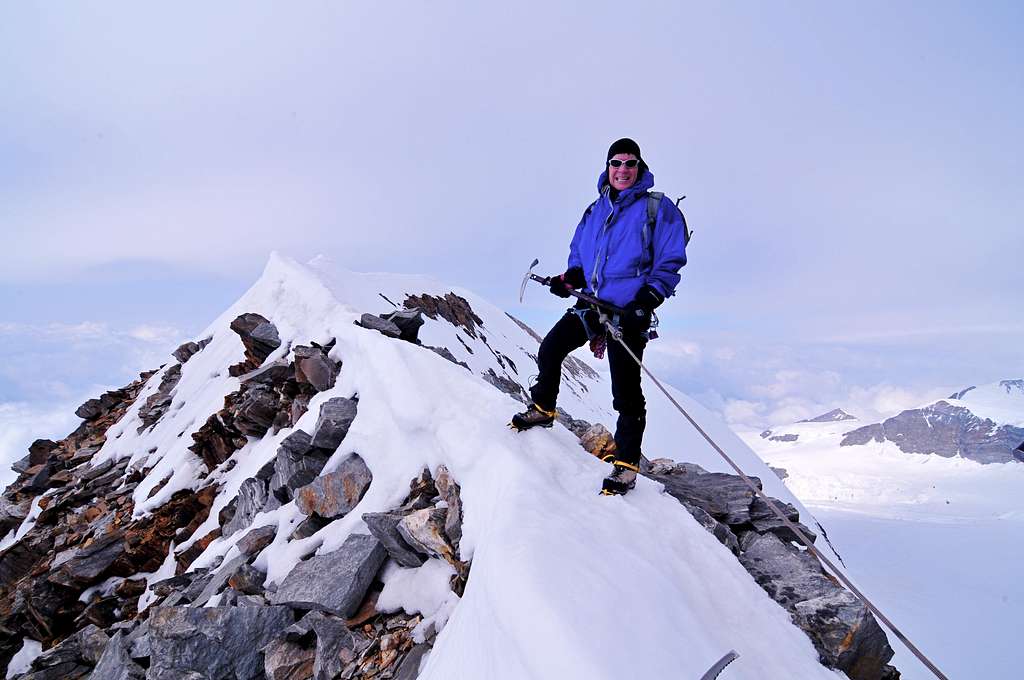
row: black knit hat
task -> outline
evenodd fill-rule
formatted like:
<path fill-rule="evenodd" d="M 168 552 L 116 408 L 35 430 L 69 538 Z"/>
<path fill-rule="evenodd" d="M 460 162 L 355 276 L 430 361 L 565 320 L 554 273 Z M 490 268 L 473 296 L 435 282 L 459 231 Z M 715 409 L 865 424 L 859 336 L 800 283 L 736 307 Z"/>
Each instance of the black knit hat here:
<path fill-rule="evenodd" d="M 614 156 L 618 154 L 632 154 L 642 162 L 642 158 L 639 146 L 635 141 L 629 138 L 622 138 L 612 143 L 608 150 L 606 162 Z"/>

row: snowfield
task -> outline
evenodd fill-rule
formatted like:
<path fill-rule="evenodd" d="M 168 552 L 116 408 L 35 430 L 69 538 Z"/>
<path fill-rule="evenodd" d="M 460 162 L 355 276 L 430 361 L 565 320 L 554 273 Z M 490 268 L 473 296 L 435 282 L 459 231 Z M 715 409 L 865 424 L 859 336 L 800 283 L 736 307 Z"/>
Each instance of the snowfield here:
<path fill-rule="evenodd" d="M 772 435 L 797 434 L 795 442 L 770 441 L 754 431 L 743 431 L 740 436 L 772 466 L 787 470 L 786 485 L 813 510 L 847 565 L 847 573 L 949 677 L 1011 680 L 1021 676 L 1016 653 L 1019 611 L 1024 604 L 1024 587 L 1018 574 L 1024 555 L 1024 463 L 983 464 L 963 458 L 905 453 L 891 442 L 839 447 L 844 434 L 868 423 L 851 420 L 831 423 L 797 423 L 771 427 Z M 958 399 L 944 400 L 997 423 L 1020 426 L 1024 421 L 1024 390 L 1011 380 L 975 387 Z M 891 663 L 902 671 L 904 680 L 924 680 L 935 677 L 891 635 L 895 655 Z"/>
<path fill-rule="evenodd" d="M 599 497 L 600 482 L 609 468 L 581 448 L 576 437 L 562 427 L 518 434 L 505 426 L 520 404 L 479 377 L 489 368 L 527 384 L 537 341 L 503 312 L 472 293 L 419 277 L 341 272 L 320 259 L 304 266 L 275 254 L 258 282 L 195 340 L 212 337 L 210 344 L 184 364 L 168 414 L 140 435 L 138 409 L 161 381 L 158 372 L 126 415 L 112 430 L 94 462 L 129 457 L 131 469 L 151 469 L 135 492 L 136 514 L 150 512 L 178 490 L 205 484 L 203 463 L 188 450 L 192 435 L 240 384 L 224 368 L 242 358 L 242 346 L 227 324 L 242 312 L 258 312 L 276 324 L 283 344 L 267 361 L 287 353 L 289 345 L 338 339 L 330 357 L 344 362 L 335 388 L 318 394 L 296 427 L 312 432 L 320 404 L 328 398 L 358 396 L 358 414 L 349 434 L 323 470 L 328 473 L 352 452 L 358 452 L 374 475 L 372 485 L 356 509 L 305 540 L 286 540 L 302 516 L 293 502 L 258 516 L 252 526 L 280 526 L 275 542 L 255 562 L 277 584 L 303 556 L 335 551 L 350 534 L 367 532 L 361 514 L 388 510 L 401 502 L 418 472 L 444 464 L 462 487 L 464 519 L 461 557 L 472 560 L 472 571 L 462 600 L 438 592 L 443 569 L 430 561 L 413 574 L 392 566 L 385 577 L 384 605 L 424 613 L 441 630 L 419 676 L 429 680 L 696 678 L 732 648 L 741 655 L 721 677 L 730 679 L 846 677 L 821 666 L 809 639 L 751 578 L 734 557 L 678 503 L 647 478 L 627 497 Z M 428 350 L 352 324 L 363 313 L 389 312 L 410 294 L 453 292 L 466 298 L 483 321 L 473 335 L 443 320 L 428 320 L 419 336 L 425 345 L 446 345 L 469 371 Z M 650 384 L 646 455 L 695 462 L 711 470 L 732 472 Z M 251 442 L 214 473 L 223 487 L 204 526 L 193 532 L 199 538 L 217 525 L 217 514 L 236 494 L 241 483 L 271 459 L 290 428 Z M 761 478 L 768 493 L 797 505 L 806 524 L 813 519 L 759 459 L 727 427 L 683 395 L 677 396 L 750 474 Z M 615 426 L 607 380 L 583 373 L 564 376 L 560 405 L 575 417 Z M 234 557 L 241 532 L 215 540 L 190 569 L 210 564 L 218 556 Z"/>

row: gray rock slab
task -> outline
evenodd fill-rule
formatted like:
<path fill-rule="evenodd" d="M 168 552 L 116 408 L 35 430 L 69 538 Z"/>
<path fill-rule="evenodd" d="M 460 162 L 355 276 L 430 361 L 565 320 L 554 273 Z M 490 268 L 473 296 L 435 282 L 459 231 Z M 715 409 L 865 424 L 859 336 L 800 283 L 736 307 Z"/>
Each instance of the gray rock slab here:
<path fill-rule="evenodd" d="M 123 633 L 117 632 L 109 641 L 89 680 L 145 680 L 145 670 L 133 661 L 129 654 L 128 645 L 125 640 Z"/>
<path fill-rule="evenodd" d="M 422 310 L 417 308 L 400 310 L 391 313 L 378 315 L 383 319 L 392 323 L 400 330 L 400 339 L 414 343 L 418 343 L 418 333 L 420 328 L 425 322 L 423 318 Z"/>
<path fill-rule="evenodd" d="M 232 588 L 240 593 L 247 595 L 261 595 L 264 591 L 263 584 L 266 578 L 266 574 L 253 566 L 248 564 L 242 564 L 228 580 L 228 585 Z"/>
<path fill-rule="evenodd" d="M 371 330 L 375 330 L 389 337 L 396 338 L 401 338 L 402 332 L 398 325 L 372 314 L 362 314 L 360 319 L 358 325 Z"/>
<path fill-rule="evenodd" d="M 267 680 L 305 680 L 312 677 L 314 663 L 316 655 L 315 647 L 307 647 L 279 638 L 269 643 L 265 651 L 264 671 Z"/>
<path fill-rule="evenodd" d="M 750 520 L 750 507 L 755 494 L 743 481 L 740 477 L 723 473 L 708 473 L 701 474 L 684 474 L 650 475 L 651 478 L 662 483 L 666 492 L 679 500 L 699 507 L 717 520 L 733 525 L 743 524 Z M 760 490 L 763 486 L 756 477 L 750 478 Z"/>
<path fill-rule="evenodd" d="M 239 530 L 249 526 L 257 514 L 263 510 L 268 498 L 268 491 L 267 484 L 257 478 L 253 477 L 243 481 L 237 494 L 234 514 L 231 518 L 222 528 L 223 536 L 229 536 Z"/>
<path fill-rule="evenodd" d="M 795 603 L 834 594 L 840 588 L 824 572 L 818 560 L 808 552 L 802 552 L 770 533 L 762 534 L 747 532 L 740 541 L 741 552 L 739 560 L 755 580 L 777 602 L 791 611 Z"/>
<path fill-rule="evenodd" d="M 334 386 L 339 367 L 323 350 L 317 347 L 298 346 L 293 349 L 296 382 L 309 385 L 318 392 L 328 390 Z"/>
<path fill-rule="evenodd" d="M 126 549 L 123 532 L 118 530 L 97 538 L 93 543 L 84 548 L 78 548 L 68 551 L 60 557 L 62 561 L 59 567 L 52 570 L 46 580 L 70 587 L 83 587 L 91 585 L 99 580 L 107 569 L 120 557 L 124 554 Z"/>
<path fill-rule="evenodd" d="M 227 584 L 229 579 L 237 573 L 243 566 L 247 564 L 250 557 L 246 555 L 239 555 L 220 567 L 209 581 L 205 585 L 203 589 L 192 601 L 193 606 L 202 607 Z"/>
<path fill-rule="evenodd" d="M 277 532 L 277 525 L 265 525 L 251 530 L 236 543 L 236 546 L 242 555 L 252 556 L 256 555 L 273 542 Z"/>
<path fill-rule="evenodd" d="M 152 655 L 146 680 L 178 680 L 197 676 L 206 679 L 241 679 L 250 680 L 264 677 L 264 648 L 295 620 L 290 608 L 269 606 L 265 607 L 155 607 L 149 618 Z"/>
<path fill-rule="evenodd" d="M 427 556 L 418 552 L 402 537 L 397 528 L 404 515 L 400 513 L 384 512 L 386 513 L 366 513 L 361 516 L 372 535 L 379 540 L 392 558 L 401 566 L 408 568 L 416 568 L 425 563 Z"/>
<path fill-rule="evenodd" d="M 349 536 L 338 550 L 300 562 L 283 581 L 272 599 L 273 604 L 323 611 L 347 618 L 356 612 L 387 554 L 380 541 L 370 535 L 354 534 Z"/>
<path fill-rule="evenodd" d="M 358 503 L 368 488 L 372 480 L 372 475 L 361 457 L 356 454 L 352 454 L 342 461 L 336 470 L 318 477 L 309 484 L 297 490 L 295 496 L 297 507 L 306 515 L 316 514 L 326 519 L 337 519 L 351 511 Z"/>
<path fill-rule="evenodd" d="M 325 449 L 333 452 L 342 442 L 357 414 L 357 402 L 353 399 L 339 397 L 328 400 L 321 405 L 319 417 L 314 430 L 311 443 L 313 447 Z"/>
<path fill-rule="evenodd" d="M 270 480 L 271 493 L 282 502 L 287 502 L 293 499 L 295 490 L 312 482 L 320 473 L 333 451 L 314 447 L 311 436 L 302 430 L 296 430 L 282 441 L 274 461 L 274 473 Z"/>
<path fill-rule="evenodd" d="M 848 591 L 838 590 L 832 594 L 798 603 L 794 606 L 793 619 L 798 626 L 807 632 L 826 665 L 844 671 L 848 677 L 854 680 L 866 680 L 885 677 L 885 667 L 894 655 L 884 632 L 866 606 Z"/>
<path fill-rule="evenodd" d="M 454 564 L 456 560 L 453 547 L 448 540 L 444 530 L 447 513 L 445 509 L 432 507 L 416 511 L 404 516 L 397 525 L 397 530 L 406 543 L 418 552 L 443 559 Z"/>

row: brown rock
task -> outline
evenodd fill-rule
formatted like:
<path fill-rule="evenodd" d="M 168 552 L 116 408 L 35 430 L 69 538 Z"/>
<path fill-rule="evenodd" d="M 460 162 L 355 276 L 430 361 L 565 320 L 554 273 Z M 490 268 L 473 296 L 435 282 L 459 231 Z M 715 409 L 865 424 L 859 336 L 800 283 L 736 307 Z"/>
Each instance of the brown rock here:
<path fill-rule="evenodd" d="M 595 424 L 583 434 L 580 441 L 583 448 L 595 456 L 603 460 L 610 456 L 614 457 L 616 450 L 616 446 L 613 435 L 602 424 Z"/>
<path fill-rule="evenodd" d="M 319 476 L 310 484 L 297 490 L 296 501 L 298 508 L 306 515 L 316 514 L 327 519 L 335 519 L 344 515 L 351 511 L 362 497 L 372 480 L 372 475 L 360 456 L 353 454 L 343 461 L 336 471 Z"/>

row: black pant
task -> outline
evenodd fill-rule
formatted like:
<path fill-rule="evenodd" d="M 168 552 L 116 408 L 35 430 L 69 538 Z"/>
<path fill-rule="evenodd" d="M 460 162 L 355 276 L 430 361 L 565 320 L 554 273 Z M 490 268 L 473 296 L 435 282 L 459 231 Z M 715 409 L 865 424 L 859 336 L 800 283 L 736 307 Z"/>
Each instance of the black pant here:
<path fill-rule="evenodd" d="M 646 422 L 646 403 L 641 387 L 641 369 L 615 338 L 608 337 L 607 353 L 612 383 L 613 407 L 618 413 L 615 436 L 618 460 L 639 466 L 642 438 Z M 544 410 L 554 410 L 559 389 L 562 363 L 569 353 L 588 342 L 588 334 L 580 317 L 570 310 L 552 328 L 541 343 L 538 358 L 539 377 L 530 392 L 534 402 Z M 648 339 L 639 335 L 627 336 L 623 338 L 631 351 L 641 360 Z M 601 333 L 596 312 L 591 311 L 585 314 L 592 333 Z"/>

